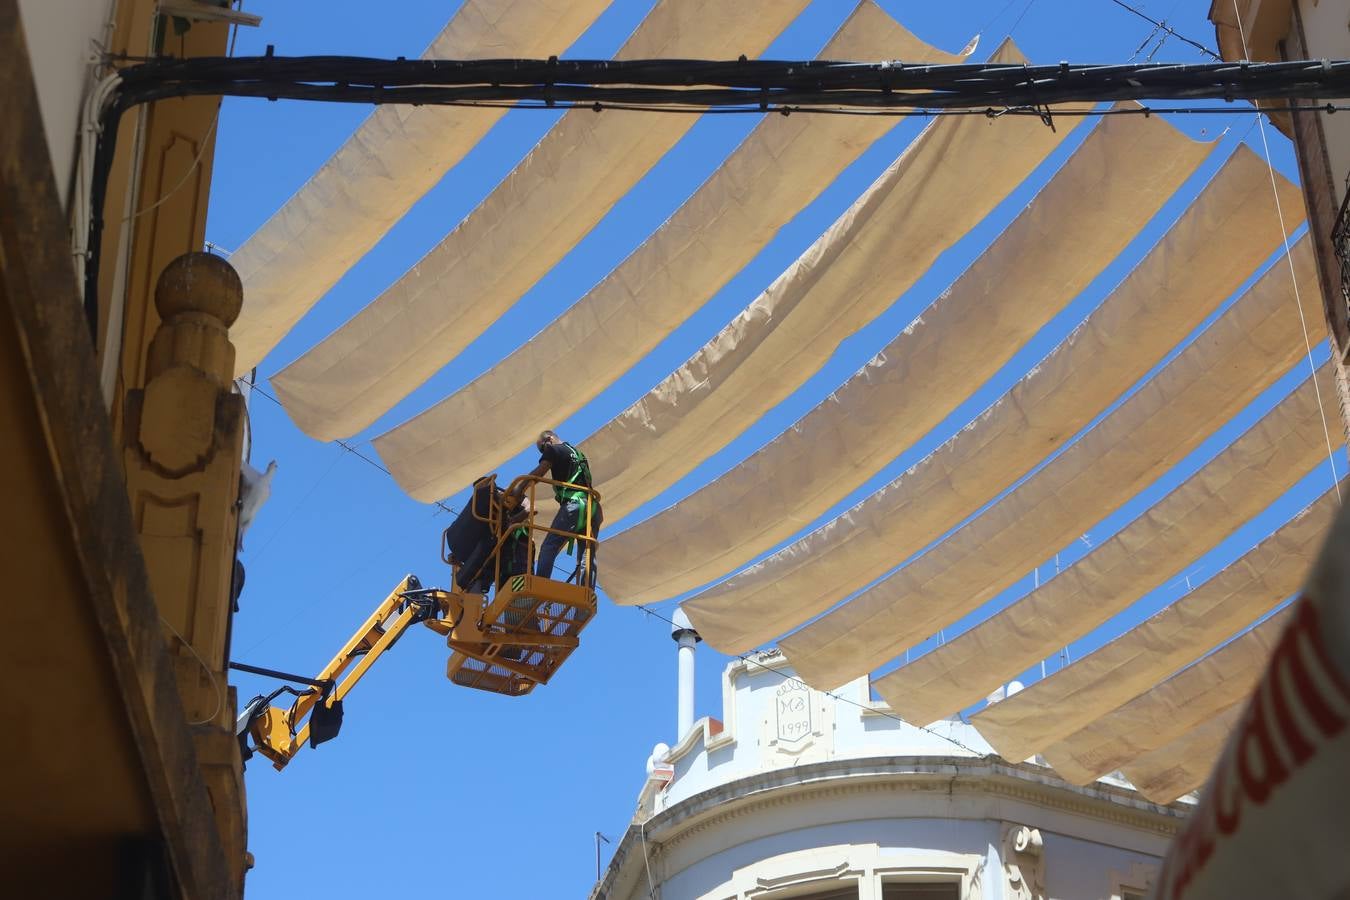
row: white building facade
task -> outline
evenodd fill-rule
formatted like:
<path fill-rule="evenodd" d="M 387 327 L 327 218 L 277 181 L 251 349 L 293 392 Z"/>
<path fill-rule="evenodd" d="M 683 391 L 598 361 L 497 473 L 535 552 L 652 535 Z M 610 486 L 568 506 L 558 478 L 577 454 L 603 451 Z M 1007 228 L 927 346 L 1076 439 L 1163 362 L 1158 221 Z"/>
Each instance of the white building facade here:
<path fill-rule="evenodd" d="M 656 763 L 639 799 L 638 811 L 591 897 L 609 900 L 779 900 L 1028 900 L 1034 898 L 1126 900 L 1146 895 L 1190 803 L 1160 806 L 1141 799 L 1125 782 L 1107 779 L 1088 788 L 1072 787 L 1035 762 L 1009 763 L 999 758 L 971 726 L 951 720 L 920 729 L 896 719 L 884 704 L 873 701 L 865 678 L 830 694 L 813 690 L 793 677 L 782 656 L 771 654 L 730 664 L 723 675 L 723 719 L 702 718 Z"/>

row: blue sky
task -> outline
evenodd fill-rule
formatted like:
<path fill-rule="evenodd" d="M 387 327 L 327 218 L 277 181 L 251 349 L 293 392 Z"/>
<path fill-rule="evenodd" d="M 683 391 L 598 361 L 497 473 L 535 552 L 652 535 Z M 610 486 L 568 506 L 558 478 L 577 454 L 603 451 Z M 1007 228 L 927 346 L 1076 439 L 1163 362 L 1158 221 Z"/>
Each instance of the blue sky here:
<path fill-rule="evenodd" d="M 445 646 L 434 634 L 414 632 L 377 666 L 349 699 L 343 735 L 276 774 L 260 757 L 248 769 L 253 898 L 329 895 L 480 896 L 580 896 L 594 878 L 593 832 L 617 837 L 628 823 L 651 746 L 674 738 L 675 651 L 665 621 L 607 603 L 556 681 L 525 698 L 509 699 L 454 687 L 444 678 Z M 339 447 L 306 438 L 273 403 L 253 403 L 254 465 L 279 461 L 271 499 L 248 534 L 244 555 L 249 578 L 234 625 L 233 656 L 240 661 L 299 672 L 317 670 L 404 573 L 415 572 L 429 585 L 448 581 L 437 546 L 448 515 L 406 498 L 386 475 Z M 483 336 L 353 443 L 371 456 L 368 439 L 425 408 L 478 375 L 579 298 L 679 206 L 755 123 L 753 117 L 705 117 L 576 249 Z M 239 247 L 350 134 L 369 110 L 353 106 L 229 99 L 220 120 L 207 238 L 225 249 Z M 261 383 L 375 297 L 458 223 L 558 118 L 555 112 L 510 113 L 308 314 L 258 369 Z M 955 51 L 980 31 L 982 60 L 1009 31 L 1032 61 L 1120 62 L 1132 56 L 1152 27 L 1107 0 L 1029 0 L 933 3 L 879 1 L 899 21 L 932 44 Z M 901 120 L 695 315 L 614 385 L 559 428 L 579 440 L 632 402 L 683 361 L 760 292 L 897 156 L 923 123 Z M 834 357 L 792 397 L 632 518 L 632 522 L 678 500 L 760 447 L 839 385 L 932 301 L 1019 211 L 1087 133 L 1082 127 L 1027 181 L 873 324 L 840 346 Z M 386 57 L 418 55 L 459 4 L 401 0 L 377 6 L 352 1 L 249 0 L 264 25 L 239 31 L 236 53 L 253 55 L 272 43 L 280 54 L 344 53 Z M 1234 116 L 1177 116 L 1173 122 L 1192 136 L 1218 141 L 1210 158 L 1115 264 L 951 416 L 829 513 L 857 501 L 927 454 L 1006 390 L 1077 324 L 1132 267 L 1241 140 L 1263 150 L 1253 114 L 1235 109 Z M 1163 606 L 1212 575 L 1325 489 L 1331 475 L 1324 464 L 1257 519 L 1116 619 L 1067 648 L 1075 659 Z M 1094 544 L 1129 522 L 1274 405 L 1299 379 L 1288 376 L 1147 491 L 1088 531 Z M 854 5 L 846 0 L 816 0 L 764 55 L 781 58 L 813 57 Z M 617 0 L 566 55 L 608 57 L 639 22 L 654 0 Z M 1142 9 L 1211 47 L 1215 39 L 1201 3 L 1143 0 Z M 697 713 L 720 715 L 720 672 L 727 658 L 700 648 Z M 1054 559 L 943 635 L 948 638 L 1017 598 L 1054 571 Z M 1287 140 L 1269 128 L 1274 165 L 1291 179 L 1297 176 Z M 1180 41 L 1168 40 L 1155 58 L 1191 62 L 1200 54 Z M 240 675 L 241 700 L 268 689 L 267 680 Z M 521 448 L 504 473 L 528 469 L 536 457 Z M 1059 554 L 1065 566 L 1088 549 L 1079 541 Z"/>

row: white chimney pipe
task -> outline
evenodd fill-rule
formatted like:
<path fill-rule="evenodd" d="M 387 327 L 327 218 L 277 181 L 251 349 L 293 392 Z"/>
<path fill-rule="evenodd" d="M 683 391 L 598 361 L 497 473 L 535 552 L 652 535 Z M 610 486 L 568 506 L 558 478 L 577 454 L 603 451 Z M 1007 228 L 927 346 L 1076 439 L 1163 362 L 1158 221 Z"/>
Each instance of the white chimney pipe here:
<path fill-rule="evenodd" d="M 677 608 L 672 618 L 672 637 L 678 644 L 677 741 L 683 738 L 693 725 L 694 721 L 695 666 L 694 655 L 694 647 L 701 639 L 682 609 Z"/>

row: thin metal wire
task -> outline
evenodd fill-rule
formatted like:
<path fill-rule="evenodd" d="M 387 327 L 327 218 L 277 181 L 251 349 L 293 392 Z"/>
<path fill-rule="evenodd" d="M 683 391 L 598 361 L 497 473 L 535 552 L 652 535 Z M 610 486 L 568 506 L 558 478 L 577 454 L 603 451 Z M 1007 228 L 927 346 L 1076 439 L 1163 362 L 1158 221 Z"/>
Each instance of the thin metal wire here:
<path fill-rule="evenodd" d="M 217 677 L 193 645 L 184 638 L 162 614 L 159 617 L 161 622 L 188 651 L 197 661 L 207 676 L 216 695 L 217 704 L 213 712 L 203 720 L 189 721 L 189 725 L 198 726 L 207 724 L 214 720 L 224 706 L 224 692 Z"/>
<path fill-rule="evenodd" d="M 378 461 L 364 454 L 349 442 L 342 439 L 337 439 L 332 442 L 392 478 L 391 471 Z M 251 389 L 284 410 L 284 405 L 275 397 L 255 383 Z M 458 520 L 460 513 L 447 506 L 441 501 L 433 501 L 433 505 L 443 511 L 451 514 L 454 520 Z"/>
<path fill-rule="evenodd" d="M 199 149 L 187 170 L 176 184 L 155 202 L 144 208 L 128 215 L 121 221 L 124 224 L 156 209 L 175 195 L 189 180 L 199 166 L 207 150 L 213 147 L 213 136 L 219 122 L 223 102 L 217 102 L 217 109 L 210 125 L 201 140 Z M 239 30 L 239 22 L 234 22 L 232 28 L 231 37 L 226 57 L 233 58 Z M 243 10 L 243 0 L 238 0 L 238 10 Z"/>
<path fill-rule="evenodd" d="M 305 597 L 314 596 L 324 597 L 342 585 L 349 582 L 357 574 L 366 571 L 402 542 L 403 536 L 396 533 L 376 551 L 364 560 L 348 568 L 336 576 L 324 587 L 314 592 L 306 591 Z M 235 655 L 239 657 L 248 657 L 274 637 L 287 634 L 290 627 L 302 617 L 313 612 L 313 606 L 306 600 L 300 603 L 292 615 L 278 624 L 272 625 L 264 635 L 247 648 Z"/>
<path fill-rule="evenodd" d="M 1168 34 L 1199 50 L 1217 61 L 1223 61 L 1220 55 L 1199 42 L 1180 34 L 1166 25 L 1165 19 L 1161 21 L 1155 20 L 1138 9 L 1120 0 L 1111 0 L 1118 6 L 1153 24 L 1156 28 L 1164 31 Z"/>
<path fill-rule="evenodd" d="M 640 840 L 642 848 L 648 886 L 648 898 L 655 897 L 655 887 L 653 882 L 645 835 L 645 826 L 646 822 L 642 820 L 639 824 Z"/>
<path fill-rule="evenodd" d="M 140 217 L 158 208 L 174 196 L 186 185 L 192 176 L 197 170 L 207 150 L 212 147 L 213 136 L 219 121 L 220 113 L 220 103 L 207 130 L 201 139 L 199 150 L 178 182 L 158 199 L 149 205 L 124 217 L 121 221 L 124 224 Z"/>
<path fill-rule="evenodd" d="M 1289 232 L 1283 212 L 1262 110 L 1258 108 L 1255 113 L 1261 138 L 1277 214 L 1282 233 L 1285 258 L 1288 267 L 1305 344 L 1306 355 L 1325 438 L 1333 485 L 1339 502 L 1343 501 L 1335 460 L 1335 454 L 1331 439 L 1316 368 L 1313 362 L 1311 342 L 1289 239 Z M 1250 51 L 1241 14 L 1236 0 L 1231 0 L 1243 47 L 1244 57 L 1250 57 Z"/>
<path fill-rule="evenodd" d="M 1159 27 L 1155 26 L 1138 46 L 1128 59 L 1127 62 L 1132 63 L 1159 32 Z"/>
<path fill-rule="evenodd" d="M 263 645 L 272 637 L 283 632 L 308 611 L 309 607 L 302 605 L 292 617 L 275 627 L 240 654 L 246 657 Z M 375 460 L 364 454 L 346 441 L 339 440 L 334 442 L 342 449 L 388 475 L 390 471 Z M 369 561 L 361 564 L 362 568 L 384 556 L 401 538 L 396 535 Z M 252 391 L 284 409 L 280 401 L 256 383 L 251 386 Z M 443 511 L 448 512 L 457 520 L 460 514 L 447 506 L 443 502 L 437 501 L 433 505 L 438 507 L 433 516 Z M 277 530 L 269 539 L 263 550 L 280 531 Z M 350 570 L 340 580 L 345 581 L 354 570 Z"/>
<path fill-rule="evenodd" d="M 305 493 L 291 508 L 283 520 L 276 526 L 262 546 L 256 552 L 251 554 L 250 563 L 255 564 L 260 561 L 268 548 L 283 531 L 298 511 L 306 505 L 310 498 L 336 466 L 344 457 L 336 456 Z"/>
<path fill-rule="evenodd" d="M 1035 4 L 1036 0 L 1029 0 L 1029 1 L 1026 7 L 1014 22 L 1008 31 L 1009 37 L 1015 34 L 1016 29 Z"/>
<path fill-rule="evenodd" d="M 977 32 L 977 35 L 983 35 L 993 24 L 1001 18 L 1016 4 L 1017 0 L 1009 0 L 999 12 L 986 21 Z"/>

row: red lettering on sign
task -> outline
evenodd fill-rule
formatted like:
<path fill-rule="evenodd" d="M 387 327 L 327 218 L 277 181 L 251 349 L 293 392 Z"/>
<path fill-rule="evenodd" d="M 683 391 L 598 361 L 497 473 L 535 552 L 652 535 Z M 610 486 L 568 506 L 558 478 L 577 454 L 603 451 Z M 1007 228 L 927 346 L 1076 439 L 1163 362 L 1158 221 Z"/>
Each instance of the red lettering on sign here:
<path fill-rule="evenodd" d="M 1238 729 L 1236 749 L 1236 767 L 1245 797 L 1258 805 L 1264 804 L 1275 787 L 1287 780 L 1289 772 L 1280 759 L 1268 726 L 1264 696 L 1265 692 L 1263 684 L 1256 692 Z"/>
<path fill-rule="evenodd" d="M 1274 650 L 1258 698 L 1269 690 L 1282 738 L 1292 757 L 1295 766 L 1301 766 L 1311 757 L 1315 749 L 1314 743 L 1303 734 L 1294 718 L 1288 702 L 1291 692 L 1311 718 L 1323 737 L 1334 737 L 1346 726 L 1347 718 L 1337 713 L 1319 690 L 1310 673 L 1305 651 L 1310 649 L 1314 662 L 1318 664 L 1342 699 L 1350 700 L 1350 688 L 1327 656 L 1320 637 L 1318 615 L 1312 604 L 1301 601 L 1295 619 L 1286 630 Z"/>
<path fill-rule="evenodd" d="M 1230 754 L 1224 752 L 1220 757 L 1211 781 L 1211 787 L 1208 797 L 1214 809 L 1214 822 L 1219 833 L 1226 836 L 1236 831 L 1239 826 L 1241 818 L 1241 797 L 1237 781 L 1231 777 L 1228 769 L 1231 764 Z"/>
<path fill-rule="evenodd" d="M 1159 878 L 1160 897 L 1181 899 L 1216 850 L 1215 830 L 1226 838 L 1237 832 L 1243 819 L 1243 804 L 1264 805 L 1276 791 L 1314 757 L 1322 745 L 1339 735 L 1350 722 L 1350 715 L 1336 708 L 1350 706 L 1350 685 L 1332 663 L 1321 640 L 1319 615 L 1315 606 L 1305 598 L 1298 599 L 1294 615 L 1271 654 L 1271 659 L 1234 735 L 1217 764 L 1199 810 L 1177 838 Z M 1300 728 L 1299 712 L 1313 728 Z M 1323 693 L 1323 685 L 1331 685 L 1331 697 Z"/>

